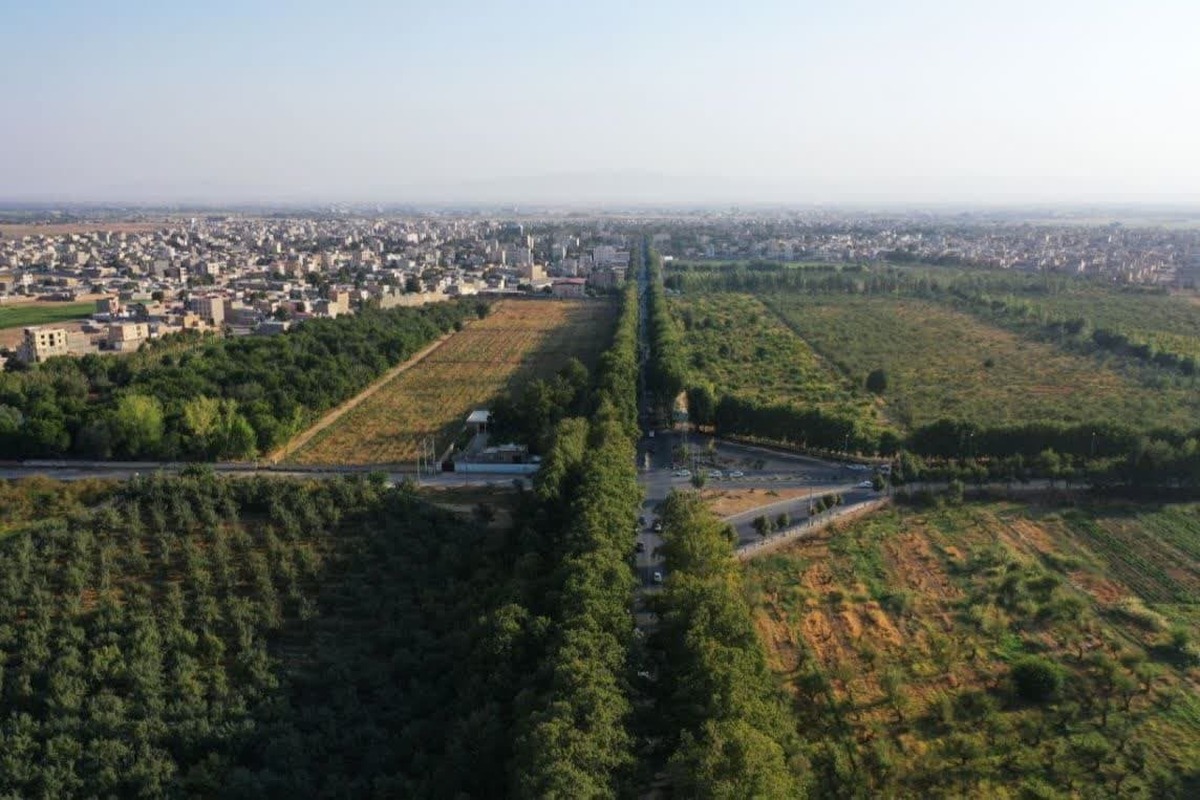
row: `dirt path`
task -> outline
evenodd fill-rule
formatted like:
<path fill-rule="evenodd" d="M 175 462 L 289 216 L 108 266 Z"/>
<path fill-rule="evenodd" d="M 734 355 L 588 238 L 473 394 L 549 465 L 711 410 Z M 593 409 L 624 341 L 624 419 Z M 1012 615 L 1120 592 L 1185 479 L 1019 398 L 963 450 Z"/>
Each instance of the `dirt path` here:
<path fill-rule="evenodd" d="M 375 393 L 394 378 L 420 362 L 454 335 L 453 331 L 436 340 L 415 354 L 407 360 L 392 368 L 373 383 L 357 395 L 332 409 L 306 430 L 267 456 L 268 461 L 276 463 L 284 458 L 287 453 L 295 453 L 317 434 L 334 423 L 342 416 Z"/>

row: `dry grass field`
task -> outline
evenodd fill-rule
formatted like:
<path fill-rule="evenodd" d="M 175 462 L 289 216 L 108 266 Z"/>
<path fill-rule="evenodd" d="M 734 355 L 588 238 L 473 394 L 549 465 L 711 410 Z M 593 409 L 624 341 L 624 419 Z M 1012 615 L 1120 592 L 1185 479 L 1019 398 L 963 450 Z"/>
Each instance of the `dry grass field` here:
<path fill-rule="evenodd" d="M 595 301 L 502 301 L 487 318 L 471 324 L 314 437 L 288 460 L 296 464 L 382 464 L 409 463 L 417 459 L 421 442 L 427 437 L 434 437 L 440 455 L 472 409 L 486 406 L 491 399 L 531 379 L 551 375 L 573 357 L 592 367 L 608 341 L 616 310 L 615 304 Z"/>

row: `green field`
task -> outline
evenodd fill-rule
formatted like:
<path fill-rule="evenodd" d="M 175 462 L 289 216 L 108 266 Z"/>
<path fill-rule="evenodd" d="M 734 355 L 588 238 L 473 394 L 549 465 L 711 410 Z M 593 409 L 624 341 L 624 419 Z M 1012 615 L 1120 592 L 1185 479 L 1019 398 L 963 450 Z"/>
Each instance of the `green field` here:
<path fill-rule="evenodd" d="M 0 306 L 0 329 L 4 329 L 51 324 L 90 317 L 95 311 L 95 302 L 81 302 L 62 304 L 29 304 L 11 307 Z"/>
<path fill-rule="evenodd" d="M 797 401 L 818 406 L 853 407 L 865 413 L 873 413 L 870 399 L 828 364 L 784 325 L 757 299 L 748 295 L 722 293 L 683 298 L 672 298 L 669 303 L 671 312 L 684 331 L 682 339 L 691 373 L 710 383 L 720 393 L 728 392 L 764 402 Z"/>
<path fill-rule="evenodd" d="M 912 428 L 946 417 L 990 425 L 1051 421 L 1064 423 L 1114 420 L 1134 427 L 1175 426 L 1190 430 L 1200 424 L 1200 396 L 1190 384 L 1145 385 L 1126 373 L 1120 362 L 1066 352 L 1047 342 L 1035 341 L 971 315 L 930 301 L 904 297 L 839 295 L 804 296 L 791 294 L 765 300 L 792 329 L 858 384 L 873 370 L 883 369 L 888 376 L 887 413 L 895 423 Z"/>
<path fill-rule="evenodd" d="M 1079 318 L 1088 320 L 1091 327 L 1119 331 L 1138 341 L 1148 342 L 1163 350 L 1189 356 L 1200 356 L 1200 306 L 1181 297 L 1144 293 L 1088 291 L 1042 297 L 1018 295 L 1012 301 L 1027 304 L 1031 309 L 1034 320 L 1039 316 L 1057 319 Z"/>
<path fill-rule="evenodd" d="M 1189 505 L 1157 509 L 1091 505 L 1061 513 L 1011 503 L 931 509 L 893 509 L 752 562 L 747 568 L 748 593 L 756 609 L 758 633 L 771 652 L 771 668 L 792 690 L 798 727 L 813 749 L 814 774 L 840 787 L 849 796 L 1020 797 L 1193 796 L 1200 787 L 1200 664 L 1196 611 L 1200 609 L 1199 506 Z M 1049 663 L 1062 684 L 1043 700 L 1020 694 L 1013 678 L 1014 666 L 1029 656 Z"/>

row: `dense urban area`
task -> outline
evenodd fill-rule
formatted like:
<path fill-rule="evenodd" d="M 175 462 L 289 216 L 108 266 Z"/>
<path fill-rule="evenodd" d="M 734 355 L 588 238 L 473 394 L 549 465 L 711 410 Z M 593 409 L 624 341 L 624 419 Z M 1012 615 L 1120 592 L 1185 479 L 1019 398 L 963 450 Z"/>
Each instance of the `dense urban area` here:
<path fill-rule="evenodd" d="M 872 213 L 834 210 L 412 211 L 343 207 L 311 211 L 81 208 L 0 212 L 0 793 L 1 797 L 1038 798 L 1196 798 L 1200 785 L 1200 218 L 1183 211 L 1132 216 L 1102 211 Z"/>
<path fill-rule="evenodd" d="M 234 334 L 280 332 L 296 320 L 343 315 L 368 304 L 383 308 L 415 305 L 468 295 L 547 292 L 558 297 L 610 291 L 623 282 L 629 261 L 628 243 L 650 224 L 670 228 L 653 234 L 651 243 L 667 257 L 690 260 L 926 264 L 992 267 L 1030 273 L 1085 275 L 1122 283 L 1194 287 L 1200 275 L 1200 232 L 1193 228 L 1068 224 L 1052 219 L 1025 221 L 988 217 L 855 216 L 827 213 L 760 215 L 734 212 L 670 218 L 614 216 L 583 225 L 531 215 L 526 222 L 433 214 L 401 220 L 325 214 L 294 218 L 178 215 L 112 226 L 115 230 L 83 224 L 74 232 L 54 233 L 55 224 L 13 224 L 0 240 L 0 302 L 29 298 L 50 302 L 96 301 L 91 324 L 80 323 L 21 342 L 20 358 L 33 361 L 47 354 L 134 350 L 146 339 L 181 330 L 214 330 Z"/>

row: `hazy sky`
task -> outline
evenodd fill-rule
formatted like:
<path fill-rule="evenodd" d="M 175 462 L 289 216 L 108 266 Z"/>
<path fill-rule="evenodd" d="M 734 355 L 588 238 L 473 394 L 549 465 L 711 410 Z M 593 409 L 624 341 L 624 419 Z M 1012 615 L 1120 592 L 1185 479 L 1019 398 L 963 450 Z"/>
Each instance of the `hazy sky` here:
<path fill-rule="evenodd" d="M 230 1 L 0 0 L 0 28 L 5 78 L 0 85 L 0 197 L 14 199 L 135 200 L 293 200 L 558 199 L 844 201 L 1200 200 L 1200 3 L 1195 0 L 778 0 L 548 0 Z"/>

